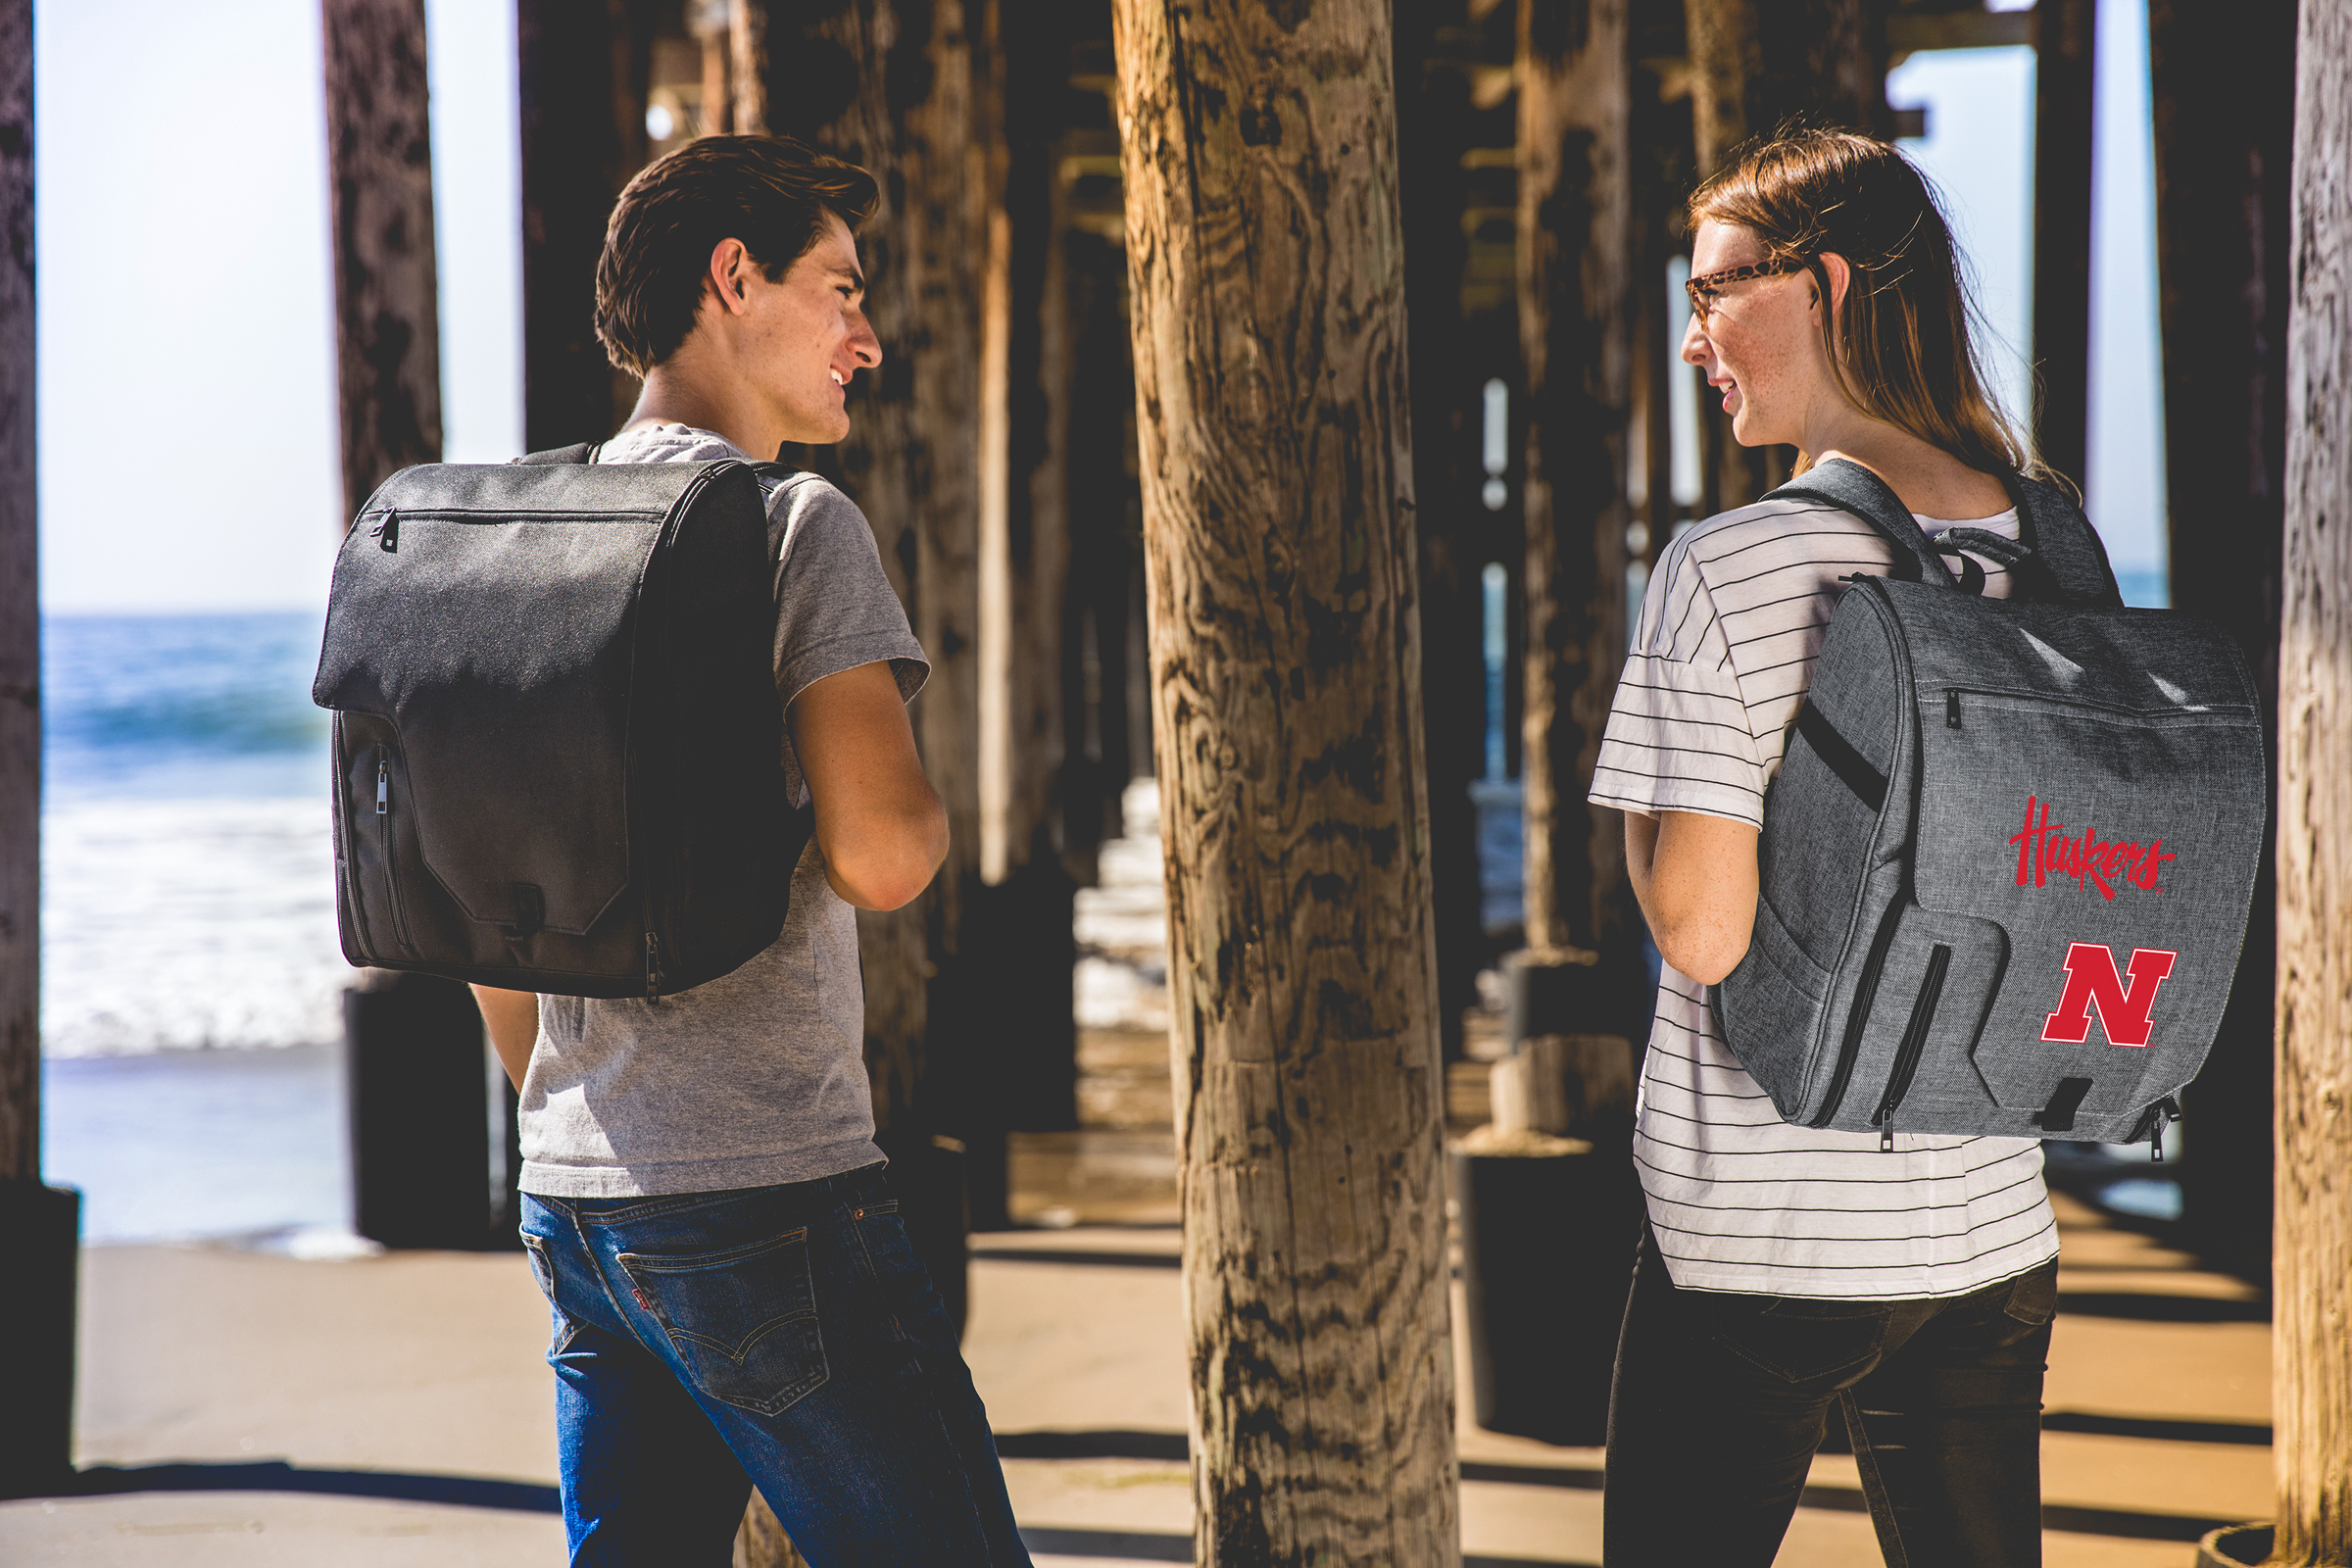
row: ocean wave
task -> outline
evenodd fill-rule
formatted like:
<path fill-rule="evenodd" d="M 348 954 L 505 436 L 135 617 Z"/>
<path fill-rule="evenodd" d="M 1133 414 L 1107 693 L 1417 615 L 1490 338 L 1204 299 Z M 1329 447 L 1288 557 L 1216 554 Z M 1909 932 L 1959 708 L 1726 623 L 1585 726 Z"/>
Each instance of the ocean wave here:
<path fill-rule="evenodd" d="M 222 1047 L 278 1047 L 340 1040 L 340 993 L 355 975 L 341 956 L 336 930 L 329 808 L 322 790 L 305 798 L 79 801 L 55 804 L 43 816 L 42 1036 L 45 1056 L 92 1056 Z"/>

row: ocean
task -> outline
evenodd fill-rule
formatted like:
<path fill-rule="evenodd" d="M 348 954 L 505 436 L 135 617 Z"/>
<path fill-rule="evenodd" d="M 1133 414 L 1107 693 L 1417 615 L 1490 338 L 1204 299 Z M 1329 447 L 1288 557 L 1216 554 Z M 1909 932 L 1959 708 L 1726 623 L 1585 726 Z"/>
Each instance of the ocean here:
<path fill-rule="evenodd" d="M 347 1212 L 340 1054 L 340 991 L 352 976 L 336 942 L 327 791 L 326 715 L 308 700 L 321 623 L 315 613 L 53 615 L 44 618 L 43 998 L 44 1176 L 84 1191 L 84 1238 L 93 1242 L 233 1237 L 281 1240 L 300 1250 L 342 1229 Z"/>

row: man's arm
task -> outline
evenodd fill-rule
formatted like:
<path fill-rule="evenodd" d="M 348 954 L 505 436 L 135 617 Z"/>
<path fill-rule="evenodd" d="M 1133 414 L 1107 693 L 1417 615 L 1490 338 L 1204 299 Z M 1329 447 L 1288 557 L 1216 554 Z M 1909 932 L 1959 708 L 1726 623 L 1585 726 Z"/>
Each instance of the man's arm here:
<path fill-rule="evenodd" d="M 1629 876 L 1661 956 L 1678 971 L 1705 985 L 1720 983 L 1741 960 L 1751 940 L 1759 888 L 1758 828 L 1707 814 L 1668 810 L 1653 816 L 1630 810 L 1624 813 Z"/>
<path fill-rule="evenodd" d="M 538 995 L 531 993 L 496 989 L 476 984 L 470 987 L 483 1017 L 492 1045 L 513 1084 L 519 1092 L 533 1052 L 538 1028 Z"/>
<path fill-rule="evenodd" d="M 833 890 L 854 906 L 878 911 L 899 908 L 924 891 L 950 847 L 946 810 L 924 775 L 896 677 L 888 662 L 874 662 L 813 681 L 794 698 L 787 712 L 794 748 L 811 793 L 815 815 L 814 831 Z"/>

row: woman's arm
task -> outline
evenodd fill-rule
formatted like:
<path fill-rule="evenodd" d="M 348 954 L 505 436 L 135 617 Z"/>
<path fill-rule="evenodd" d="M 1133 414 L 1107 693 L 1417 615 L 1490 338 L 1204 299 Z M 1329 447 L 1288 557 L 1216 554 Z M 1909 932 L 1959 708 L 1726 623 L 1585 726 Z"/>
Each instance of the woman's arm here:
<path fill-rule="evenodd" d="M 1722 817 L 1671 810 L 1653 816 L 1625 811 L 1628 871 L 1656 947 L 1666 963 L 1702 984 L 1719 984 L 1742 959 L 1751 939 L 1759 885 L 1757 828 Z"/>

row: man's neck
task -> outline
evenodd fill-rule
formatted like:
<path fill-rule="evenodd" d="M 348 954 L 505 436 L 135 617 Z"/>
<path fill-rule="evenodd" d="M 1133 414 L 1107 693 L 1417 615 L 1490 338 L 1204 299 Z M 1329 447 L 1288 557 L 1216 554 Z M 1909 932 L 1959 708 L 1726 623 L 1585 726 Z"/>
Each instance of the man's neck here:
<path fill-rule="evenodd" d="M 678 423 L 717 434 L 757 460 L 772 459 L 785 438 L 752 399 L 727 396 L 728 378 L 698 375 L 696 365 L 678 365 L 682 354 L 651 370 L 623 431 L 657 423 Z"/>

